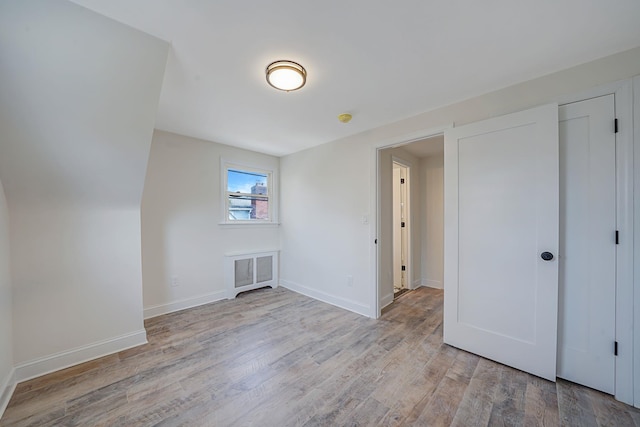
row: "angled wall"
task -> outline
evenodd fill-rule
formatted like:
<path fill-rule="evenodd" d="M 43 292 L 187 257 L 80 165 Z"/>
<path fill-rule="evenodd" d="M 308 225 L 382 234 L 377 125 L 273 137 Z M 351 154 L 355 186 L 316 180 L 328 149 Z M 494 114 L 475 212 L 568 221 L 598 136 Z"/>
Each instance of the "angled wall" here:
<path fill-rule="evenodd" d="M 146 342 L 142 313 L 142 293 L 140 207 L 146 167 L 169 44 L 63 0 L 33 1 L 8 0 L 0 3 L 0 113 L 0 178 L 4 186 L 9 210 L 13 296 L 13 353 L 17 379 L 24 379 L 124 348 Z"/>

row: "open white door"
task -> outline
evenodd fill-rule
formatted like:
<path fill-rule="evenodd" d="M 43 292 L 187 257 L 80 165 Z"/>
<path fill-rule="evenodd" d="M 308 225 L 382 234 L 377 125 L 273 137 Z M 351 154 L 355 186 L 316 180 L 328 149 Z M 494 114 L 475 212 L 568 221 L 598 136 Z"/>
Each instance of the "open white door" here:
<path fill-rule="evenodd" d="M 479 355 L 553 381 L 556 377 L 556 348 L 557 344 L 559 183 L 558 106 L 554 104 L 478 122 L 445 131 L 445 265 L 444 342 Z"/>

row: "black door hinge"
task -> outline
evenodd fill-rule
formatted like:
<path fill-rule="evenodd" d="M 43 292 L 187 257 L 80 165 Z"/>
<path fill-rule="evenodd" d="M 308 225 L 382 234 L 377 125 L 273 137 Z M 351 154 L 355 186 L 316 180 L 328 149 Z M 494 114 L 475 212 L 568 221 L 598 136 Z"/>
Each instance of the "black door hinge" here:
<path fill-rule="evenodd" d="M 404 184 L 405 183 L 405 179 L 403 178 L 401 178 L 400 181 L 401 184 Z"/>
<path fill-rule="evenodd" d="M 618 356 L 618 343 L 616 340 L 614 343 L 614 355 L 617 356 Z"/>
<path fill-rule="evenodd" d="M 401 271 L 406 271 L 406 266 L 402 265 L 401 267 Z"/>
<path fill-rule="evenodd" d="M 618 245 L 619 243 L 619 232 L 617 229 L 615 232 L 615 244 Z"/>
<path fill-rule="evenodd" d="M 618 133 L 618 120 L 616 117 L 614 120 L 614 133 Z"/>
<path fill-rule="evenodd" d="M 405 222 L 401 222 L 401 227 L 404 228 L 405 226 Z"/>
<path fill-rule="evenodd" d="M 377 244 L 377 237 L 374 241 L 374 244 Z"/>

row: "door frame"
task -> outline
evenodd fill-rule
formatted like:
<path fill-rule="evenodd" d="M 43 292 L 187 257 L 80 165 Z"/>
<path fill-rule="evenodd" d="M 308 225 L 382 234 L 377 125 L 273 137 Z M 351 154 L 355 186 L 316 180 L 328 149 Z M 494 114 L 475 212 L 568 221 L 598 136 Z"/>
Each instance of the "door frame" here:
<path fill-rule="evenodd" d="M 399 147 L 426 139 L 443 135 L 445 130 L 453 127 L 453 123 L 443 126 L 423 129 L 415 132 L 392 138 L 385 139 L 375 142 L 372 146 L 370 160 L 371 164 L 370 171 L 371 192 L 369 211 L 373 213 L 373 217 L 370 223 L 370 277 L 372 277 L 375 285 L 372 292 L 370 301 L 370 317 L 376 319 L 380 317 L 382 308 L 380 294 L 379 260 L 381 256 L 380 251 L 381 246 L 378 242 L 378 236 L 380 236 L 381 224 L 380 220 L 381 204 L 380 172 L 379 155 L 380 151 L 386 149 Z"/>
<path fill-rule="evenodd" d="M 406 258 L 407 268 L 405 274 L 405 287 L 409 290 L 413 289 L 413 258 L 411 234 L 412 222 L 414 218 L 411 209 L 411 172 L 412 166 L 410 162 L 398 156 L 392 155 L 392 163 L 396 163 L 407 169 L 406 184 L 404 191 L 406 198 L 406 202 L 404 207 L 407 224 L 406 227 L 406 242 L 402 243 L 406 245 Z"/>

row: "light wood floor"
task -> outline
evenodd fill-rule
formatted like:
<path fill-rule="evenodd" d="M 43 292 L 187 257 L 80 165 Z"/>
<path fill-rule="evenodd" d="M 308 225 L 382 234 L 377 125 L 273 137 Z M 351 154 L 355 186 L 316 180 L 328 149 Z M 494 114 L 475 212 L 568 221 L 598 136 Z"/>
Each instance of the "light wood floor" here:
<path fill-rule="evenodd" d="M 83 426 L 106 425 L 139 426 L 155 425 L 178 426 L 391 426 L 398 425 L 445 426 L 525 425 L 640 426 L 640 411 L 620 403 L 607 395 L 562 381 L 555 384 L 442 344 L 442 291 L 424 288 L 404 294 L 379 320 L 368 319 L 280 288 L 243 293 L 235 300 L 216 303 L 147 320 L 148 344 L 19 384 L 0 424 L 4 426 Z"/>

